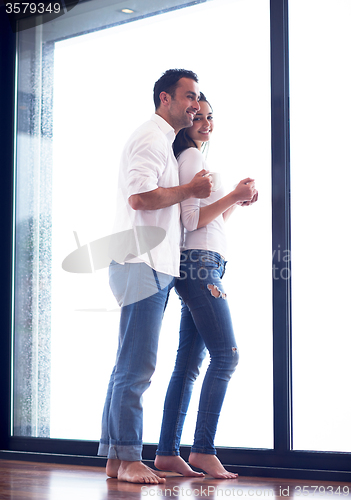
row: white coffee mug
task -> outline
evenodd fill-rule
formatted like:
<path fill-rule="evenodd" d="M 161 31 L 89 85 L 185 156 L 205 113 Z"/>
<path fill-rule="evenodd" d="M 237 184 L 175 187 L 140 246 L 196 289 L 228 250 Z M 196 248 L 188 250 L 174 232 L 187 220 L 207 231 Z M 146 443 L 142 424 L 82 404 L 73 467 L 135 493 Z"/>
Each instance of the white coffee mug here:
<path fill-rule="evenodd" d="M 207 175 L 211 176 L 212 187 L 212 191 L 214 192 L 218 190 L 221 186 L 221 181 L 220 174 L 216 172 L 209 172 L 209 174 Z"/>

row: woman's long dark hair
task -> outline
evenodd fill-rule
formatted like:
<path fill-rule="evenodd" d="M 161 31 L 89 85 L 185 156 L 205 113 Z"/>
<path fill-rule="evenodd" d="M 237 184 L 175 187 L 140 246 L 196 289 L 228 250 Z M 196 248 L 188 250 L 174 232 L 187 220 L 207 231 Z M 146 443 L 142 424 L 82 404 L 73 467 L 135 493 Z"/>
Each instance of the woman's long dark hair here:
<path fill-rule="evenodd" d="M 174 154 L 176 158 L 185 150 L 191 147 L 197 148 L 196 143 L 191 139 L 187 133 L 188 128 L 182 128 L 178 133 L 173 143 L 173 148 Z M 200 94 L 199 102 L 207 102 L 208 105 L 212 108 L 210 104 L 203 93 L 201 91 Z"/>

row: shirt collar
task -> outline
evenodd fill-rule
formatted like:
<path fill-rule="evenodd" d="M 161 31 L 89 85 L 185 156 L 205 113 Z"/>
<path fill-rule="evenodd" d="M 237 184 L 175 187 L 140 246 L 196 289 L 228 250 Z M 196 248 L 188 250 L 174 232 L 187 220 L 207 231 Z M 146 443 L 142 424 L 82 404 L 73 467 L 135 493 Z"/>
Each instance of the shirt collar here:
<path fill-rule="evenodd" d="M 162 117 L 155 113 L 151 116 L 151 120 L 155 122 L 171 143 L 173 143 L 174 140 L 176 136 L 175 137 L 175 132 L 173 127 L 165 120 Z"/>

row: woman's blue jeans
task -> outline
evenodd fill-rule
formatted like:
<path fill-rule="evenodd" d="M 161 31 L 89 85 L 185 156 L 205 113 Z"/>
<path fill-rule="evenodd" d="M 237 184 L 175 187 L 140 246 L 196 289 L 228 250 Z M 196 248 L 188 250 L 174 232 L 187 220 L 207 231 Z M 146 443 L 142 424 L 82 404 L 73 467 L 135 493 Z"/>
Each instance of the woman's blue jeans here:
<path fill-rule="evenodd" d="M 156 272 L 145 263 L 121 264 L 112 263 L 110 267 L 110 285 L 115 296 L 121 307 L 121 313 L 117 356 L 108 387 L 103 414 L 101 439 L 98 454 L 109 458 L 130 461 L 139 461 L 142 457 L 142 441 L 143 419 L 142 395 L 149 386 L 151 377 L 155 369 L 159 335 L 164 312 L 167 302 L 170 289 L 174 286 L 175 277 Z"/>
<path fill-rule="evenodd" d="M 210 356 L 210 362 L 202 386 L 192 452 L 211 454 L 216 454 L 214 441 L 218 420 L 229 381 L 238 363 L 238 352 L 233 330 L 230 312 L 221 281 L 225 270 L 225 261 L 218 253 L 200 250 L 186 250 L 181 257 L 180 276 L 175 283 L 176 290 L 182 301 L 179 345 L 174 370 L 168 388 L 164 405 L 163 419 L 157 455 L 179 455 L 179 450 L 182 431 L 195 380 L 208 349 Z"/>

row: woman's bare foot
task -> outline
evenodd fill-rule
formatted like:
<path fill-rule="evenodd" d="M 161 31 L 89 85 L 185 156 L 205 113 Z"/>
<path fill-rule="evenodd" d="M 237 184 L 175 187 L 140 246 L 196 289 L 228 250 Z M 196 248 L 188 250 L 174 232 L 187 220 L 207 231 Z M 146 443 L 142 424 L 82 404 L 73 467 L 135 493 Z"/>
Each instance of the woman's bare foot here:
<path fill-rule="evenodd" d="M 238 474 L 232 473 L 226 470 L 223 466 L 219 460 L 215 455 L 199 453 L 190 453 L 189 459 L 189 463 L 193 466 L 203 470 L 211 476 L 217 479 L 234 479 L 238 477 Z"/>
<path fill-rule="evenodd" d="M 121 481 L 125 481 L 133 483 L 138 483 L 155 484 L 164 483 L 165 480 L 162 473 L 160 474 L 156 471 L 154 471 L 141 462 L 139 461 L 121 461 L 118 469 L 118 473 L 117 478 Z"/>
<path fill-rule="evenodd" d="M 175 472 L 187 477 L 202 477 L 205 475 L 202 473 L 196 472 L 179 456 L 167 456 L 157 455 L 154 463 L 157 468 L 161 470 Z"/>
<path fill-rule="evenodd" d="M 112 478 L 117 478 L 118 476 L 118 471 L 121 461 L 118 459 L 109 459 L 107 460 L 106 469 L 106 475 Z"/>

